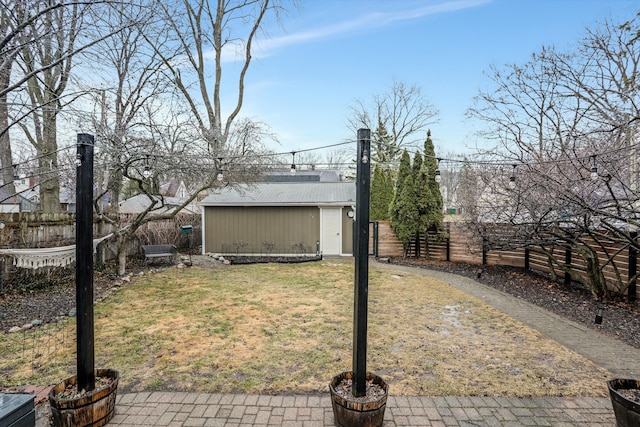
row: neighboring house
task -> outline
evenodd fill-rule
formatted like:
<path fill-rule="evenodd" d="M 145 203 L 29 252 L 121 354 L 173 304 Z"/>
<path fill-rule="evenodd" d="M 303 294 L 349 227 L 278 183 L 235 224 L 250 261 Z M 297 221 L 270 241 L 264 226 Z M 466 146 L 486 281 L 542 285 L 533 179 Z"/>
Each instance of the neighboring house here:
<path fill-rule="evenodd" d="M 212 194 L 201 201 L 202 213 L 203 253 L 236 254 L 288 255 L 321 253 L 325 256 L 352 255 L 353 223 L 352 212 L 355 205 L 356 193 L 355 182 L 297 182 L 293 183 L 263 183 L 222 188 L 217 194 Z"/>
<path fill-rule="evenodd" d="M 59 197 L 61 206 L 66 212 L 76 212 L 76 194 L 75 190 L 62 185 L 60 187 Z"/>
<path fill-rule="evenodd" d="M 20 203 L 19 196 L 14 194 L 10 194 L 4 188 L 0 187 L 0 213 L 18 213 L 21 211 L 20 207 Z"/>
<path fill-rule="evenodd" d="M 18 192 L 21 205 L 21 210 L 24 212 L 34 212 L 38 210 L 39 206 L 39 187 L 38 186 L 27 189 L 21 192 Z"/>
<path fill-rule="evenodd" d="M 178 182 L 173 180 L 169 181 L 161 184 L 159 190 L 160 194 L 166 197 L 172 197 L 183 201 L 187 199 L 189 195 L 188 191 L 185 184 L 182 180 Z"/>

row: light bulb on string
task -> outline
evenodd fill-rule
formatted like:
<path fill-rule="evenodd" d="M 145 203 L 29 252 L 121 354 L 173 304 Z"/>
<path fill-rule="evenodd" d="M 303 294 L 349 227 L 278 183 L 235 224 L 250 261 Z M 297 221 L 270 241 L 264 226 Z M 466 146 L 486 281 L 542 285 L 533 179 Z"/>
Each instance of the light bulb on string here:
<path fill-rule="evenodd" d="M 367 164 L 369 161 L 369 157 L 368 150 L 364 149 L 362 152 L 361 162 L 364 164 Z"/>
<path fill-rule="evenodd" d="M 509 179 L 509 188 L 513 190 L 514 189 L 516 188 L 516 185 L 515 170 L 517 166 L 517 165 L 514 164 L 513 167 L 512 174 Z"/>
<path fill-rule="evenodd" d="M 292 163 L 290 169 L 290 175 L 295 175 L 296 173 L 295 156 L 296 152 L 294 151 L 291 152 L 292 156 Z"/>
<path fill-rule="evenodd" d="M 218 158 L 218 165 L 219 167 L 217 171 L 217 175 L 216 177 L 217 181 L 223 181 L 224 177 L 223 171 L 222 168 L 222 162 L 223 158 Z"/>
<path fill-rule="evenodd" d="M 144 169 L 142 174 L 145 179 L 147 179 L 151 176 L 152 172 L 150 167 L 149 164 L 149 155 L 147 154 L 146 156 Z"/>
<path fill-rule="evenodd" d="M 595 181 L 599 178 L 596 163 L 596 155 L 592 155 L 591 157 L 592 159 L 592 166 L 590 170 L 590 177 L 592 181 Z"/>
<path fill-rule="evenodd" d="M 438 162 L 437 168 L 435 172 L 435 182 L 440 183 L 442 178 L 441 177 L 441 173 L 439 168 L 439 164 L 441 159 L 439 158 L 437 158 L 437 164 Z"/>

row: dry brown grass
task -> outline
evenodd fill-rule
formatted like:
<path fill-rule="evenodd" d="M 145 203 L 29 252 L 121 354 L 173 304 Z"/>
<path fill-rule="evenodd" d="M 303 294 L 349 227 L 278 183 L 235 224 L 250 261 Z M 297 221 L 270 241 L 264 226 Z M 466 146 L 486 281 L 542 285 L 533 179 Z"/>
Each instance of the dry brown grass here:
<path fill-rule="evenodd" d="M 326 391 L 328 382 L 333 375 L 351 368 L 351 353 L 353 298 L 353 264 L 324 261 L 312 264 L 231 266 L 218 269 L 169 269 L 161 273 L 138 278 L 96 308 L 96 366 L 114 368 L 122 373 L 121 387 L 127 390 L 175 389 L 180 390 L 261 393 Z M 606 396 L 605 380 L 611 376 L 608 372 L 529 328 L 443 282 L 417 275 L 372 269 L 369 288 L 369 338 L 368 369 L 382 375 L 395 395 L 602 396 Z M 74 373 L 75 360 L 72 347 L 50 356 L 44 363 L 49 367 L 48 374 L 35 378 L 42 383 L 55 383 Z M 10 360 L 0 349 L 2 381 L 17 384 L 34 380 L 28 360 Z"/>

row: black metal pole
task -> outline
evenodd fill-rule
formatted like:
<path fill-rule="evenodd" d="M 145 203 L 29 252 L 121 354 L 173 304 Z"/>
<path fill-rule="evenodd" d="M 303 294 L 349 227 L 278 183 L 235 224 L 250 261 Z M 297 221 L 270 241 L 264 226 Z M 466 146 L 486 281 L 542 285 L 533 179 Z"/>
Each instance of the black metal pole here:
<path fill-rule="evenodd" d="M 482 266 L 487 265 L 487 248 L 488 246 L 486 237 L 483 236 L 482 239 Z"/>
<path fill-rule="evenodd" d="M 570 269 L 571 271 L 572 256 L 572 252 L 570 247 L 565 248 L 565 261 L 566 269 L 564 277 L 564 283 L 568 285 L 571 281 L 571 274 Z"/>
<path fill-rule="evenodd" d="M 637 251 L 634 245 L 629 245 L 629 255 L 628 276 L 629 280 L 628 293 L 628 302 L 636 302 L 637 282 L 637 278 L 635 278 L 637 271 Z M 635 243 L 638 235 L 638 231 L 630 231 L 630 239 Z"/>
<path fill-rule="evenodd" d="M 77 389 L 89 391 L 94 389 L 95 384 L 94 361 L 94 323 L 93 300 L 93 167 L 94 139 L 92 135 L 83 134 L 77 134 L 77 159 L 80 163 L 77 167 L 76 196 L 76 267 L 77 355 Z"/>
<path fill-rule="evenodd" d="M 373 240 L 373 256 L 377 259 L 379 255 L 378 251 L 379 247 L 378 248 L 379 238 L 379 225 L 378 221 L 374 221 L 373 224 L 373 235 L 374 233 Z"/>
<path fill-rule="evenodd" d="M 355 254 L 354 313 L 353 344 L 353 371 L 352 394 L 356 397 L 366 396 L 366 365 L 368 306 L 368 258 L 369 224 L 370 186 L 370 129 L 359 129 L 357 133 L 358 144 L 357 155 L 356 190 L 356 225 Z"/>
<path fill-rule="evenodd" d="M 446 261 L 449 262 L 450 260 L 450 245 L 451 241 L 450 236 L 450 223 L 446 223 L 446 230 L 447 234 L 446 243 Z"/>
<path fill-rule="evenodd" d="M 530 250 L 529 248 L 525 248 L 524 255 L 524 267 L 525 271 L 528 271 L 530 268 Z"/>

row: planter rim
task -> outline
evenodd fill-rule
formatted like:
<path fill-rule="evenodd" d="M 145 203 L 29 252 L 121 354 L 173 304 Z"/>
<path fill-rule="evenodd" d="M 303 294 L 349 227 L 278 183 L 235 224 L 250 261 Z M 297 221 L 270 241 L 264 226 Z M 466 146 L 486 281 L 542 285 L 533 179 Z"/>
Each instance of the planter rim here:
<path fill-rule="evenodd" d="M 112 383 L 108 387 L 100 388 L 95 388 L 90 392 L 80 397 L 74 398 L 58 398 L 56 395 L 65 388 L 66 384 L 75 384 L 77 380 L 77 374 L 64 380 L 53 387 L 49 392 L 48 397 L 49 401 L 62 407 L 66 402 L 75 401 L 86 399 L 88 403 L 98 399 L 102 398 L 104 394 L 107 394 L 117 387 L 119 380 L 119 371 L 111 369 L 96 369 L 94 372 L 96 376 L 109 377 L 113 379 Z"/>
<path fill-rule="evenodd" d="M 384 394 L 377 399 L 367 400 L 366 403 L 375 403 L 386 404 L 388 394 L 388 390 L 389 386 L 381 377 L 371 372 L 366 372 L 366 379 L 371 379 L 377 384 L 383 388 Z M 337 392 L 334 387 L 334 381 L 338 378 L 349 378 L 353 376 L 353 371 L 345 371 L 341 373 L 334 376 L 330 382 L 329 385 L 332 396 L 335 400 L 338 400 L 345 403 L 358 403 L 358 401 L 354 399 L 345 398 L 337 394 Z"/>

